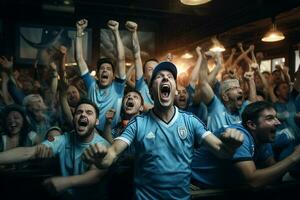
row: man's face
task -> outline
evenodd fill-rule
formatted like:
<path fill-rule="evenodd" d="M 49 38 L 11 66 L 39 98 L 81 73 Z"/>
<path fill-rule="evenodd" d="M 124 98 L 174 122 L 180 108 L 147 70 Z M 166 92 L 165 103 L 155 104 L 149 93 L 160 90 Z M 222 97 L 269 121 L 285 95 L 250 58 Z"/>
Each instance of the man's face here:
<path fill-rule="evenodd" d="M 69 105 L 73 107 L 75 107 L 79 101 L 80 99 L 80 94 L 76 87 L 72 85 L 70 85 L 67 90 L 67 100 Z"/>
<path fill-rule="evenodd" d="M 233 87 L 226 91 L 225 94 L 227 96 L 226 100 L 223 96 L 223 100 L 228 102 L 226 103 L 229 104 L 233 107 L 237 109 L 240 109 L 244 101 L 244 98 L 242 89 L 240 87 L 236 86 L 237 87 Z"/>
<path fill-rule="evenodd" d="M 156 61 L 151 61 L 153 60 L 149 61 L 145 64 L 144 71 L 144 76 L 146 80 L 150 81 L 153 71 L 158 64 Z"/>
<path fill-rule="evenodd" d="M 111 64 L 109 63 L 102 63 L 100 67 L 98 73 L 98 80 L 99 78 L 100 87 L 104 87 L 104 88 L 109 86 L 112 83 L 114 75 L 113 70 L 113 68 Z"/>
<path fill-rule="evenodd" d="M 272 76 L 274 83 L 277 83 L 281 81 L 282 80 L 281 73 L 279 70 L 277 70 L 273 72 L 272 75 Z"/>
<path fill-rule="evenodd" d="M 175 105 L 180 108 L 183 109 L 185 109 L 187 107 L 189 95 L 185 87 L 181 86 L 182 85 L 177 85 L 177 89 L 178 93 L 175 97 Z"/>
<path fill-rule="evenodd" d="M 18 134 L 21 130 L 22 129 L 24 120 L 22 116 L 19 112 L 15 111 L 11 111 L 8 115 L 6 121 L 6 126 L 8 130 L 10 135 L 14 135 Z"/>
<path fill-rule="evenodd" d="M 126 114 L 131 115 L 135 115 L 140 113 L 141 110 L 142 112 L 142 100 L 139 94 L 135 92 L 129 92 L 124 96 L 123 101 L 123 109 Z"/>
<path fill-rule="evenodd" d="M 277 119 L 276 115 L 276 111 L 272 108 L 268 109 L 266 109 L 261 112 L 257 122 L 254 124 L 256 124 L 256 128 L 255 130 L 256 136 L 260 143 L 268 143 L 273 142 L 275 141 L 276 131 L 277 126 L 280 125 L 280 121 Z"/>
<path fill-rule="evenodd" d="M 280 97 L 286 100 L 288 100 L 289 92 L 290 89 L 288 84 L 287 83 L 283 83 L 281 84 L 280 84 L 276 92 L 278 97 Z"/>
<path fill-rule="evenodd" d="M 163 70 L 159 72 L 154 79 L 151 88 L 151 93 L 155 103 L 155 105 L 159 104 L 162 107 L 168 107 L 173 106 L 174 99 L 175 97 L 176 85 L 175 78 L 174 78 L 172 73 L 168 71 L 164 70 Z"/>
<path fill-rule="evenodd" d="M 98 123 L 98 119 L 97 119 L 95 110 L 93 106 L 89 104 L 80 104 L 75 111 L 74 115 L 73 122 L 77 135 L 82 138 L 86 138 L 92 134 L 93 130 Z"/>

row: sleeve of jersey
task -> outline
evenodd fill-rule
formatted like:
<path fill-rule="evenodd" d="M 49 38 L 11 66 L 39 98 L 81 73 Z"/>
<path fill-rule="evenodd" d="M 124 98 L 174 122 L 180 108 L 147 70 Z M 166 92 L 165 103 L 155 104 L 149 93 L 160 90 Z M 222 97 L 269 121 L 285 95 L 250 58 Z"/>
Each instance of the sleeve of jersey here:
<path fill-rule="evenodd" d="M 118 95 L 119 94 L 123 94 L 125 87 L 125 79 L 115 78 L 114 83 L 115 89 Z"/>
<path fill-rule="evenodd" d="M 89 88 L 95 83 L 95 79 L 91 76 L 89 72 L 88 71 L 84 73 L 81 75 L 81 76 L 84 81 L 86 87 Z"/>
<path fill-rule="evenodd" d="M 119 137 L 115 138 L 115 140 L 119 140 L 118 139 L 123 141 L 129 145 L 132 143 L 135 137 L 135 135 L 137 131 L 137 124 L 135 119 L 133 120 L 131 120 L 126 127 L 122 132 Z"/>
<path fill-rule="evenodd" d="M 41 143 L 52 149 L 54 155 L 56 155 L 64 145 L 65 141 L 65 139 L 64 135 L 59 135 L 61 136 L 55 136 L 54 138 L 46 140 L 43 142 Z"/>
<path fill-rule="evenodd" d="M 233 162 L 237 162 L 253 160 L 254 150 L 254 144 L 251 145 L 251 143 L 248 137 L 245 137 L 245 134 L 244 137 L 244 141 L 242 145 L 236 150 L 234 156 L 233 154 L 232 160 Z"/>
<path fill-rule="evenodd" d="M 207 106 L 208 112 L 211 113 L 216 113 L 219 109 L 220 111 L 220 105 L 222 105 L 222 104 L 216 95 L 214 95 L 214 96 Z"/>
<path fill-rule="evenodd" d="M 192 119 L 193 131 L 194 131 L 197 144 L 200 145 L 205 137 L 210 134 L 213 134 L 209 131 L 208 130 L 204 124 L 200 119 L 193 115 Z"/>
<path fill-rule="evenodd" d="M 143 76 L 137 80 L 136 81 L 135 85 L 135 89 L 139 91 L 142 89 L 144 81 Z"/>

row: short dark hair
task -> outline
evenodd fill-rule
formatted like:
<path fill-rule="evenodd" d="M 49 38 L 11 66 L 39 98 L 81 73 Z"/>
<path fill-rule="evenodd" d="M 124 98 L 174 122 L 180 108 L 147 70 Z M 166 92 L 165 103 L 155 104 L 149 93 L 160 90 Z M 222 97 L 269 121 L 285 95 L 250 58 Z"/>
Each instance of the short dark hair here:
<path fill-rule="evenodd" d="M 97 62 L 97 71 L 96 71 L 98 74 L 98 70 L 99 71 L 102 64 L 107 63 L 111 65 L 114 73 L 115 68 L 114 70 L 114 63 L 112 59 L 108 58 L 100 58 Z"/>
<path fill-rule="evenodd" d="M 147 63 L 152 61 L 155 62 L 159 63 L 159 61 L 155 58 L 149 58 L 151 59 L 147 59 L 143 64 L 143 71 L 145 74 L 145 68 Z"/>
<path fill-rule="evenodd" d="M 277 92 L 277 91 L 282 84 L 285 84 L 290 85 L 288 83 L 284 81 L 279 81 L 281 82 L 276 83 L 274 88 L 273 91 L 274 95 L 277 97 L 278 97 Z"/>
<path fill-rule="evenodd" d="M 75 108 L 75 112 L 74 113 L 76 112 L 78 107 L 82 104 L 88 104 L 94 107 L 96 114 L 96 118 L 98 118 L 99 114 L 99 109 L 96 104 L 92 101 L 86 98 L 81 98 L 79 102 L 77 104 Z"/>
<path fill-rule="evenodd" d="M 127 90 L 125 94 L 124 94 L 122 102 L 123 102 L 124 99 L 126 95 L 130 92 L 134 92 L 138 94 L 140 96 L 141 100 L 141 105 L 144 105 L 144 100 L 142 95 L 139 91 L 135 89 L 130 88 L 128 89 Z"/>
<path fill-rule="evenodd" d="M 246 129 L 247 125 L 247 121 L 252 120 L 250 121 L 256 122 L 258 119 L 261 112 L 266 109 L 275 109 L 273 105 L 270 102 L 266 101 L 257 101 L 259 102 L 255 102 L 248 105 L 246 107 L 242 113 L 242 124 Z"/>

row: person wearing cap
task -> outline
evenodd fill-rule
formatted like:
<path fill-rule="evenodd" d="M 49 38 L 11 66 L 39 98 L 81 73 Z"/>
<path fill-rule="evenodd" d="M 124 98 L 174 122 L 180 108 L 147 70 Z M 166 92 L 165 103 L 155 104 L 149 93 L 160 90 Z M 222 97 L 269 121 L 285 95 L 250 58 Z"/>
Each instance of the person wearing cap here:
<path fill-rule="evenodd" d="M 276 163 L 272 149 L 271 143 L 275 142 L 276 130 L 280 124 L 280 122 L 276 116 L 276 111 L 274 107 L 271 103 L 264 101 L 260 101 L 247 105 L 242 114 L 242 124 L 237 124 L 229 125 L 227 128 L 232 128 L 239 130 L 244 136 L 244 142 L 235 152 L 231 159 L 221 160 L 214 155 L 205 147 L 201 148 L 197 156 L 202 159 L 192 163 L 192 184 L 196 185 L 203 189 L 222 188 L 230 188 L 238 186 L 244 186 L 246 185 L 255 188 L 263 187 L 269 184 L 275 183 L 287 172 L 298 164 L 300 163 L 300 145 L 297 146 L 288 157 Z M 219 134 L 223 132 L 225 128 L 223 128 L 213 133 L 219 136 Z"/>
<path fill-rule="evenodd" d="M 86 162 L 95 164 L 99 168 L 108 168 L 117 160 L 120 155 L 129 145 L 133 145 L 135 149 L 135 170 L 134 179 L 135 199 L 190 199 L 190 194 L 189 190 L 191 170 L 190 166 L 192 159 L 194 145 L 207 145 L 215 153 L 221 157 L 227 157 L 231 155 L 238 146 L 242 143 L 243 139 L 240 133 L 231 129 L 224 133 L 220 139 L 206 129 L 205 125 L 194 115 L 178 109 L 174 104 L 174 99 L 176 87 L 177 68 L 172 62 L 161 62 L 156 67 L 153 72 L 149 85 L 150 93 L 154 101 L 154 107 L 146 113 L 137 116 L 130 121 L 119 137 L 115 138 L 114 142 L 111 147 L 107 148 L 100 144 L 96 144 L 92 145 L 84 151 L 83 158 Z"/>
<path fill-rule="evenodd" d="M 240 114 L 245 106 L 252 102 L 256 101 L 256 94 L 255 83 L 253 78 L 253 74 L 250 72 L 245 72 L 245 78 L 248 83 L 250 89 L 249 96 L 249 100 L 245 101 L 243 92 L 237 79 L 227 79 L 221 82 L 221 95 L 220 100 L 214 93 L 211 87 L 208 82 L 207 77 L 207 63 L 202 61 L 199 74 L 201 95 L 203 102 L 207 105 L 208 111 L 207 126 L 210 131 L 214 131 L 228 125 L 240 122 L 241 120 Z M 222 65 L 221 54 L 217 54 L 217 65 Z M 201 59 L 199 55 L 199 59 Z"/>
<path fill-rule="evenodd" d="M 76 59 L 83 79 L 88 90 L 88 98 L 92 100 L 95 104 L 96 103 L 100 110 L 99 118 L 101 122 L 97 127 L 97 129 L 103 131 L 104 126 L 105 122 L 105 113 L 111 108 L 115 109 L 116 115 L 112 122 L 112 125 L 115 126 L 120 120 L 121 104 L 124 93 L 126 79 L 125 66 L 125 56 L 123 44 L 118 30 L 119 24 L 117 21 L 109 20 L 107 24 L 108 28 L 112 30 L 116 43 L 117 60 L 117 64 L 115 70 L 113 63 L 110 59 L 106 58 L 102 58 L 98 60 L 97 65 L 97 73 L 98 83 L 90 74 L 88 68 L 83 56 L 83 44 L 84 31 L 88 24 L 88 22 L 85 18 L 76 23 L 77 30 L 76 39 Z"/>
<path fill-rule="evenodd" d="M 58 158 L 60 167 L 61 175 L 48 178 L 43 181 L 43 184 L 50 193 L 63 199 L 83 199 L 88 197 L 88 199 L 99 199 L 99 193 L 105 195 L 97 183 L 101 184 L 105 183 L 101 181 L 106 171 L 97 169 L 94 165 L 88 164 L 82 161 L 81 157 L 83 150 L 93 143 L 100 143 L 105 146 L 111 145 L 95 131 L 96 124 L 99 123 L 98 116 L 99 111 L 96 105 L 91 101 L 87 99 L 81 99 L 75 109 L 73 120 L 73 131 L 65 133 L 59 136 L 49 138 L 38 145 L 30 147 L 19 147 L 0 153 L 0 164 L 9 164 L 18 163 L 39 158 L 51 158 L 54 156 Z"/>

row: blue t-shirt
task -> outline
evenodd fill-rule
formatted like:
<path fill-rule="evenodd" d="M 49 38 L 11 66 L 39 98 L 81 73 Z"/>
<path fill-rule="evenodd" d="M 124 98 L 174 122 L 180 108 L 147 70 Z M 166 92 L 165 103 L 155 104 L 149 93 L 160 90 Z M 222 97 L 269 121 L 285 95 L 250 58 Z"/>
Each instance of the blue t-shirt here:
<path fill-rule="evenodd" d="M 197 182 L 198 185 L 208 188 L 213 188 L 224 187 L 243 184 L 244 182 L 240 174 L 232 164 L 236 162 L 247 161 L 251 160 L 258 164 L 264 161 L 273 155 L 272 147 L 270 143 L 263 144 L 259 147 L 256 145 L 252 136 L 241 124 L 235 124 L 227 127 L 232 128 L 239 130 L 244 136 L 244 141 L 242 145 L 237 149 L 231 159 L 221 159 L 211 153 L 207 147 L 203 147 L 195 150 L 193 161 L 191 166 L 192 170 L 192 176 L 193 180 Z M 222 128 L 215 132 L 215 136 L 220 136 L 226 129 Z"/>
<path fill-rule="evenodd" d="M 208 110 L 207 125 L 209 130 L 213 131 L 213 132 L 223 127 L 225 127 L 232 124 L 239 123 L 241 122 L 241 118 L 240 116 L 245 107 L 249 104 L 249 101 L 244 101 L 241 108 L 238 112 L 234 113 L 230 113 L 223 103 L 221 102 L 219 98 L 215 95 L 211 101 L 207 106 Z"/>
<path fill-rule="evenodd" d="M 143 98 L 145 104 L 153 105 L 154 103 L 154 101 L 153 101 L 149 92 L 149 88 L 146 82 L 142 76 L 140 79 L 136 80 L 135 89 L 139 91 L 141 94 Z"/>
<path fill-rule="evenodd" d="M 199 119 L 191 113 L 179 110 L 175 106 L 175 112 L 171 121 L 167 123 L 159 119 L 153 110 L 138 116 L 131 120 L 126 128 L 118 139 L 130 144 L 134 145 L 135 151 L 135 176 L 134 180 L 135 188 L 135 199 L 190 199 L 189 187 L 191 171 L 190 166 L 192 159 L 193 149 L 195 143 L 200 144 L 203 138 L 210 133 Z"/>
<path fill-rule="evenodd" d="M 125 80 L 116 78 L 112 83 L 111 85 L 106 88 L 102 89 L 100 89 L 94 78 L 88 73 L 84 73 L 82 77 L 85 83 L 86 87 L 88 91 L 88 98 L 94 102 L 98 107 L 100 111 L 99 114 L 99 125 L 97 125 L 97 129 L 103 131 L 106 119 L 105 115 L 108 110 L 112 108 L 115 109 L 115 116 L 112 121 L 112 127 L 114 127 L 120 120 L 121 109 L 122 103 L 122 99 L 124 95 L 125 84 Z"/>
<path fill-rule="evenodd" d="M 51 147 L 54 155 L 59 157 L 60 165 L 61 172 L 62 176 L 68 176 L 79 175 L 84 173 L 89 170 L 90 166 L 85 162 L 81 158 L 82 154 L 86 148 L 88 148 L 90 144 L 99 143 L 104 144 L 102 145 L 110 146 L 108 142 L 97 133 L 93 132 L 94 136 L 91 142 L 87 143 L 83 143 L 77 140 L 74 136 L 75 132 L 70 132 L 59 136 L 55 136 L 53 141 L 46 140 L 42 143 L 49 147 Z M 73 189 L 68 190 L 72 195 L 76 194 L 81 190 Z"/>

